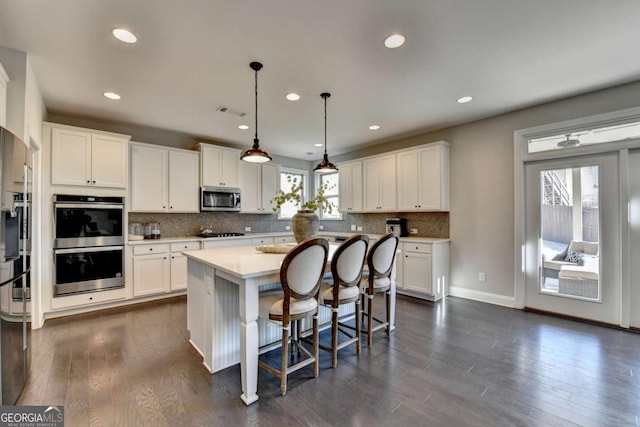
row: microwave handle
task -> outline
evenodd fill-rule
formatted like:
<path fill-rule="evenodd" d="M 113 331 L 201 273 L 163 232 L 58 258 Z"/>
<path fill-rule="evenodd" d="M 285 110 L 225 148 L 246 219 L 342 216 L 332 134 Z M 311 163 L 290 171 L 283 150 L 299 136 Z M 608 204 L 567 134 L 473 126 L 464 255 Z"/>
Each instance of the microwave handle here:
<path fill-rule="evenodd" d="M 240 206 L 241 201 L 240 198 L 240 193 L 233 193 L 234 199 L 234 207 L 239 208 Z"/>

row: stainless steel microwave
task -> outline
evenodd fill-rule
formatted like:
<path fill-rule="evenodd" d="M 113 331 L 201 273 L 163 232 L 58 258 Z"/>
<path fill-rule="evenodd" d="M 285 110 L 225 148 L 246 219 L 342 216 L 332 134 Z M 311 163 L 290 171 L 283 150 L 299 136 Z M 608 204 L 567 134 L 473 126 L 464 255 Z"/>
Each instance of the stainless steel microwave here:
<path fill-rule="evenodd" d="M 218 187 L 205 187 L 207 186 L 201 188 L 201 195 L 200 200 L 201 202 L 200 211 L 240 211 L 241 203 L 240 188 Z"/>

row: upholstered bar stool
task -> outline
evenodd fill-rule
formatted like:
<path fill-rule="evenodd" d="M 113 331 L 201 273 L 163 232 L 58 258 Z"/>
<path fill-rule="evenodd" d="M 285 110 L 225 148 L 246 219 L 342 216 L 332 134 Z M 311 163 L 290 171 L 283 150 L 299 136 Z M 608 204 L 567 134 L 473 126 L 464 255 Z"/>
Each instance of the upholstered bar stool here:
<path fill-rule="evenodd" d="M 285 396 L 287 388 L 287 376 L 292 373 L 314 362 L 314 377 L 318 376 L 319 371 L 318 358 L 318 309 L 317 298 L 328 257 L 329 244 L 326 239 L 315 238 L 306 240 L 287 253 L 283 260 L 280 272 L 280 279 L 283 293 L 279 295 L 268 294 L 259 298 L 259 317 L 269 320 L 278 327 L 282 329 L 282 360 L 280 370 L 272 367 L 262 361 L 258 361 L 259 367 L 281 378 L 281 394 Z M 309 316 L 313 316 L 313 348 L 312 353 L 303 347 L 297 339 L 297 333 L 291 333 L 291 343 L 307 357 L 292 366 L 288 366 L 289 352 L 289 334 L 291 326 L 294 322 L 298 322 L 298 332 L 300 328 L 300 321 Z"/>
<path fill-rule="evenodd" d="M 372 346 L 372 338 L 373 332 L 386 327 L 387 336 L 390 336 L 390 300 L 391 276 L 399 238 L 390 233 L 382 237 L 372 245 L 367 256 L 368 277 L 363 278 L 361 284 L 362 300 L 364 305 L 365 298 L 368 299 L 368 303 L 366 312 L 367 320 L 367 328 L 365 332 L 367 335 L 367 342 L 368 346 Z M 379 293 L 383 293 L 385 297 L 386 315 L 386 321 L 373 317 L 373 297 Z M 373 324 L 373 319 L 378 323 L 374 328 Z"/>
<path fill-rule="evenodd" d="M 331 264 L 332 283 L 322 285 L 318 299 L 319 303 L 330 308 L 332 312 L 332 338 L 330 347 L 320 345 L 320 349 L 332 352 L 332 366 L 337 367 L 337 354 L 338 350 L 355 343 L 356 347 L 356 353 L 360 355 L 361 347 L 360 341 L 361 327 L 360 284 L 369 241 L 368 236 L 358 234 L 352 236 L 341 244 L 334 253 Z M 355 303 L 355 327 L 339 322 L 338 313 L 340 305 Z M 338 337 L 339 331 L 348 338 L 338 345 Z"/>

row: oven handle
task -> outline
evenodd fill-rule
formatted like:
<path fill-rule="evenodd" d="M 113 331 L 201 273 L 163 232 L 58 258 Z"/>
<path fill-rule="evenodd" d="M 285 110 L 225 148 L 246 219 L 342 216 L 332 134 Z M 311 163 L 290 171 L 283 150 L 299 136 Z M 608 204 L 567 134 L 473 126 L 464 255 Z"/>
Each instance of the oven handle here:
<path fill-rule="evenodd" d="M 79 208 L 102 209 L 120 209 L 120 210 L 124 209 L 124 205 L 120 204 L 112 204 L 114 205 L 106 204 L 95 204 L 73 203 L 54 203 L 54 208 Z"/>
<path fill-rule="evenodd" d="M 103 247 L 91 247 L 81 248 L 59 249 L 54 249 L 54 255 L 63 254 L 79 253 L 88 252 L 101 252 L 105 251 L 124 250 L 124 246 L 105 246 Z"/>

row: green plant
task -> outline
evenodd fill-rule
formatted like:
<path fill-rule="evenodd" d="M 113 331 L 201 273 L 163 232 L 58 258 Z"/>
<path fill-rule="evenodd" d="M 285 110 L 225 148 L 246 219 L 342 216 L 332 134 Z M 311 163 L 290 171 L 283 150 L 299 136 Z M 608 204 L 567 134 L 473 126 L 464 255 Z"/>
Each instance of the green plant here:
<path fill-rule="evenodd" d="M 299 209 L 307 209 L 315 211 L 320 209 L 331 214 L 336 206 L 326 198 L 325 193 L 327 190 L 332 189 L 335 185 L 330 185 L 326 182 L 321 184 L 317 189 L 316 196 L 302 203 L 303 197 L 303 181 L 298 182 L 298 178 L 287 174 L 287 180 L 291 183 L 291 187 L 290 191 L 285 193 L 283 190 L 279 189 L 276 192 L 276 196 L 270 200 L 274 212 L 279 210 L 281 206 L 288 202 L 293 202 Z"/>

